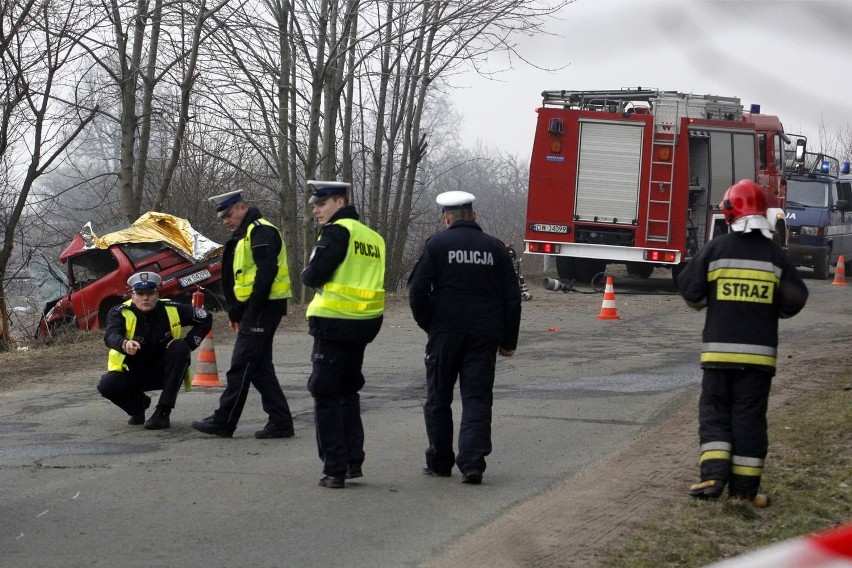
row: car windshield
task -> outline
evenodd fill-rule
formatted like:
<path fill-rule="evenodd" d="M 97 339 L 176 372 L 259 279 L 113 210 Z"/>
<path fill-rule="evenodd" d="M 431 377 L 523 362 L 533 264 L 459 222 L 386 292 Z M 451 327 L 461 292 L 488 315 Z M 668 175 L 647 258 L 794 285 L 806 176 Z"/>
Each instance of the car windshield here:
<path fill-rule="evenodd" d="M 81 288 L 117 269 L 119 264 L 112 252 L 108 249 L 94 249 L 68 260 L 73 278 L 73 286 L 76 288 Z"/>
<path fill-rule="evenodd" d="M 788 202 L 793 202 L 806 207 L 822 207 L 824 208 L 828 206 L 829 185 L 823 182 L 813 181 L 788 180 L 787 187 L 787 198 Z"/>

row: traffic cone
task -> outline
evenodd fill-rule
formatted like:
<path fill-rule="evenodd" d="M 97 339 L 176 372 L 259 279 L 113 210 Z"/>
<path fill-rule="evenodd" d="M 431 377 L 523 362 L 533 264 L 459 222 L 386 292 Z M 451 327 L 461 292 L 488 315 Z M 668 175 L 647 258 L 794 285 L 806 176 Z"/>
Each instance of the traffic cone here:
<path fill-rule="evenodd" d="M 192 386 L 205 387 L 219 387 L 223 386 L 219 378 L 213 341 L 212 331 L 210 331 L 204 339 L 199 347 L 195 368 L 195 373 L 192 382 Z"/>
<path fill-rule="evenodd" d="M 621 319 L 617 313 L 615 302 L 615 296 L 613 288 L 613 280 L 611 276 L 608 276 L 607 279 L 600 313 L 597 317 L 598 319 L 615 320 Z"/>
<path fill-rule="evenodd" d="M 219 387 L 223 386 L 219 378 L 214 347 L 212 328 L 200 344 L 195 367 L 195 373 L 191 385 L 202 387 Z M 192 305 L 196 308 L 202 308 L 204 305 L 204 295 L 199 288 L 192 295 Z"/>
<path fill-rule="evenodd" d="M 845 260 L 843 255 L 841 255 L 838 260 L 838 262 L 835 271 L 835 276 L 832 285 L 846 286 L 847 284 L 845 272 Z"/>

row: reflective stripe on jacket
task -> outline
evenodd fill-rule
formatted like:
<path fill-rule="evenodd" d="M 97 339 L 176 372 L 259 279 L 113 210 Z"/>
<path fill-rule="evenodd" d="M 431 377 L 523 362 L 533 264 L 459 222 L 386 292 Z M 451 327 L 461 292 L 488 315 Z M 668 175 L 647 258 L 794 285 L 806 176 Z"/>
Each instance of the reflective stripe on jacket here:
<path fill-rule="evenodd" d="M 237 242 L 234 251 L 233 265 L 234 277 L 234 294 L 237 300 L 241 302 L 247 301 L 251 295 L 253 288 L 257 271 L 257 266 L 254 261 L 251 251 L 251 234 L 255 226 L 262 224 L 275 229 L 281 237 L 279 229 L 261 217 L 248 225 L 245 237 Z M 269 299 L 283 299 L 292 297 L 288 267 L 286 259 L 286 248 L 282 237 L 281 246 L 277 260 L 278 270 L 270 290 Z"/>
<path fill-rule="evenodd" d="M 366 319 L 375 318 L 383 314 L 384 304 L 385 242 L 379 234 L 360 222 L 349 218 L 342 218 L 333 223 L 349 230 L 349 242 L 345 258 L 335 271 L 332 276 L 315 295 L 307 309 L 306 316 L 347 319 Z"/>

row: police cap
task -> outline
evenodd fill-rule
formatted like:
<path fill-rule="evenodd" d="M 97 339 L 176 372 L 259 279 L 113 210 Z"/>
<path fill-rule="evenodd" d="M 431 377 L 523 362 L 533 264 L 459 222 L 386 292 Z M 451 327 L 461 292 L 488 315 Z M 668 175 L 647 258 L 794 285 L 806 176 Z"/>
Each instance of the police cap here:
<path fill-rule="evenodd" d="M 143 271 L 144 272 L 139 272 L 132 275 L 128 278 L 127 283 L 134 291 L 142 289 L 156 289 L 162 284 L 162 278 L 157 273 L 153 272 Z"/>
<path fill-rule="evenodd" d="M 217 215 L 220 218 L 224 217 L 227 213 L 231 206 L 241 201 L 242 201 L 242 191 L 237 190 L 210 197 L 209 201 L 213 203 L 216 207 Z"/>
<path fill-rule="evenodd" d="M 472 208 L 472 204 L 475 199 L 474 195 L 468 192 L 462 191 L 447 191 L 438 195 L 436 199 L 437 204 L 441 206 L 443 212 L 455 209 Z"/>
<path fill-rule="evenodd" d="M 346 196 L 347 192 L 350 188 L 350 184 L 345 182 L 314 180 L 308 180 L 307 183 L 311 190 L 312 196 L 309 200 L 310 205 L 320 203 L 330 197 L 338 195 L 341 196 Z"/>

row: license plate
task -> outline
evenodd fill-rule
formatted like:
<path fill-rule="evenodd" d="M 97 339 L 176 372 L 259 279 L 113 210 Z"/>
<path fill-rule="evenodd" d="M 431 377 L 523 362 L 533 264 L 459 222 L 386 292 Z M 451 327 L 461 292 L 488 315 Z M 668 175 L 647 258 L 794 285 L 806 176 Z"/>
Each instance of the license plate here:
<path fill-rule="evenodd" d="M 530 224 L 530 229 L 535 232 L 558 233 L 567 234 L 568 230 L 567 225 L 543 224 L 538 223 Z"/>
<path fill-rule="evenodd" d="M 186 287 L 204 280 L 211 278 L 212 275 L 208 269 L 204 269 L 200 271 L 180 278 L 179 277 L 179 282 L 182 287 Z"/>

